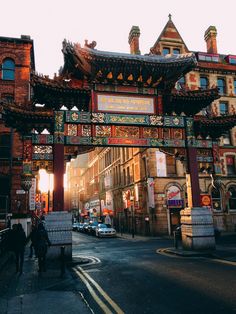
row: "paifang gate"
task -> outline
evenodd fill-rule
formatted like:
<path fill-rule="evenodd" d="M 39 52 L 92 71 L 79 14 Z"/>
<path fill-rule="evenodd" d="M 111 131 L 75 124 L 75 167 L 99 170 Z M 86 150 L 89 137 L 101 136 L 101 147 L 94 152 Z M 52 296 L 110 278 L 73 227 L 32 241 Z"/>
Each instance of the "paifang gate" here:
<path fill-rule="evenodd" d="M 196 65 L 196 60 L 193 54 L 164 56 L 150 54 L 145 56 L 101 51 L 94 49 L 94 44 L 86 44 L 83 48 L 78 44 L 73 44 L 63 41 L 64 65 L 59 76 L 51 79 L 31 73 L 32 98 L 30 103 L 23 107 L 3 103 L 3 115 L 7 125 L 11 125 L 23 135 L 24 150 L 23 159 L 23 174 L 28 175 L 36 173 L 39 167 L 47 166 L 48 170 L 54 173 L 53 211 L 63 211 L 64 207 L 63 179 L 66 159 L 70 156 L 89 151 L 98 146 L 123 146 L 159 148 L 164 151 L 169 148 L 174 148 L 187 159 L 190 191 L 194 189 L 194 193 L 188 193 L 190 207 L 200 207 L 200 193 L 197 162 L 197 151 L 203 150 L 209 150 L 214 162 L 214 174 L 220 173 L 217 141 L 222 132 L 233 127 L 236 121 L 235 116 L 225 117 L 209 117 L 200 114 L 202 109 L 207 107 L 211 102 L 219 97 L 217 88 L 202 90 L 190 90 L 182 88 L 176 88 L 176 84 L 181 77 L 192 70 Z M 41 134 L 44 129 L 48 130 L 49 134 Z"/>

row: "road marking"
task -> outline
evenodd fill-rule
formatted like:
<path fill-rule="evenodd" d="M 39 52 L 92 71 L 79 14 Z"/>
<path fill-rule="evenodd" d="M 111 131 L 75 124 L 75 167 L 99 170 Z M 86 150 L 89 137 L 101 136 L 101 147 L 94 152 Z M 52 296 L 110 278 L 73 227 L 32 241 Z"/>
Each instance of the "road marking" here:
<path fill-rule="evenodd" d="M 80 273 L 77 269 L 73 268 L 73 269 L 80 278 L 84 283 L 89 291 L 91 295 L 94 299 L 104 312 L 104 313 L 108 314 L 112 314 L 112 313 L 108 307 L 105 304 L 98 296 L 92 287 L 82 273 Z"/>
<path fill-rule="evenodd" d="M 216 259 L 215 258 L 211 259 L 212 261 L 221 263 L 226 264 L 233 266 L 236 266 L 236 262 L 232 261 L 224 260 L 220 259 Z"/>
<path fill-rule="evenodd" d="M 86 285 L 87 287 L 94 299 L 103 310 L 105 314 L 113 314 L 114 312 L 111 312 L 109 308 L 106 305 L 98 296 L 91 285 L 90 286 L 90 282 L 97 290 L 108 303 L 111 307 L 115 310 L 115 313 L 120 314 L 124 314 L 124 313 L 121 309 L 108 295 L 98 284 L 95 280 L 86 273 L 81 267 L 77 267 L 77 269 L 74 268 L 74 269 L 79 276 Z"/>

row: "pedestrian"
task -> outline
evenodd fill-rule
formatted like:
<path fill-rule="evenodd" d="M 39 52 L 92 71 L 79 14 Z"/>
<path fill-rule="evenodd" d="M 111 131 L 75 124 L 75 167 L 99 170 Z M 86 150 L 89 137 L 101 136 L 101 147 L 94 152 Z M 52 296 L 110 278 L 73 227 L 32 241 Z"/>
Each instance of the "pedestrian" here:
<path fill-rule="evenodd" d="M 32 224 L 32 227 L 29 237 L 31 241 L 30 248 L 30 252 L 29 257 L 32 258 L 33 256 L 33 250 L 36 258 L 37 257 L 36 250 L 36 238 L 37 228 L 35 224 Z"/>
<path fill-rule="evenodd" d="M 35 236 L 35 242 L 36 254 L 38 259 L 38 263 L 39 269 L 37 270 L 41 273 L 42 271 L 46 271 L 46 257 L 48 246 L 52 245 L 48 237 L 48 234 L 45 228 L 44 227 L 43 223 L 40 223 L 38 226 Z"/>
<path fill-rule="evenodd" d="M 19 222 L 18 224 L 14 224 L 10 233 L 10 242 L 9 240 L 10 250 L 12 250 L 14 252 L 15 256 L 16 272 L 19 272 L 20 276 L 22 274 L 24 261 L 24 256 L 26 241 L 26 236 L 22 226 Z"/>

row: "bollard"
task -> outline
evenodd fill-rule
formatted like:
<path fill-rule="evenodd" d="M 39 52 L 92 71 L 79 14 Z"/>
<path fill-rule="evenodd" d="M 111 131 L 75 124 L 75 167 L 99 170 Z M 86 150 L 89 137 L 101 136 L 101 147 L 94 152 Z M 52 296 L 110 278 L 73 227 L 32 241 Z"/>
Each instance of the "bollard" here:
<path fill-rule="evenodd" d="M 65 273 L 65 246 L 61 246 L 61 257 L 60 255 L 61 261 L 61 276 L 62 278 Z"/>
<path fill-rule="evenodd" d="M 173 232 L 174 238 L 174 246 L 177 250 L 178 248 L 178 235 L 176 231 Z"/>

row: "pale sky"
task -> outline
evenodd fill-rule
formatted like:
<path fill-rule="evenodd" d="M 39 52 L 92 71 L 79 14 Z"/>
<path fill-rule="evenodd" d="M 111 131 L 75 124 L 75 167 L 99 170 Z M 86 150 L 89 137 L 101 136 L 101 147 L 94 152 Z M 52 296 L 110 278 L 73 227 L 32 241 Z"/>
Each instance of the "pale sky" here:
<path fill-rule="evenodd" d="M 168 14 L 172 13 L 172 19 L 189 50 L 194 51 L 206 51 L 206 45 L 204 39 L 204 32 L 211 25 L 216 26 L 218 33 L 217 40 L 219 53 L 236 55 L 235 22 L 236 0 L 226 0 L 222 2 L 209 0 L 199 0 L 195 1 L 183 0 L 119 0 L 115 1 L 109 0 L 35 0 L 2 0 L 1 7 L 0 30 L 0 36 L 20 38 L 21 34 L 30 35 L 34 42 L 36 70 L 40 73 L 53 77 L 53 73 L 58 73 L 59 68 L 63 65 L 62 42 L 64 38 L 74 43 L 80 42 L 83 46 L 85 38 L 91 43 L 94 39 L 97 43 L 96 49 L 100 50 L 129 53 L 128 34 L 133 24 L 140 27 L 141 34 L 140 39 L 140 49 L 142 54 L 148 53 L 163 29 L 168 20 Z"/>

